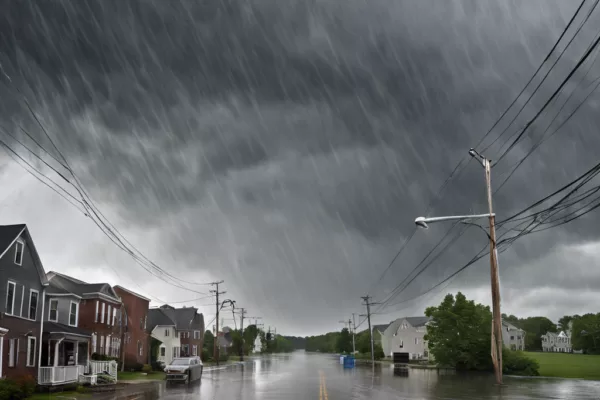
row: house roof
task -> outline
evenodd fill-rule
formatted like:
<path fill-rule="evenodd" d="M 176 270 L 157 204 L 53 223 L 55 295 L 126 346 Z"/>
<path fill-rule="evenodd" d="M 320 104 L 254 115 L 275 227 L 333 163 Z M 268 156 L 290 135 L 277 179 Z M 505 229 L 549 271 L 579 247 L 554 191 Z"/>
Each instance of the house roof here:
<path fill-rule="evenodd" d="M 432 319 L 429 317 L 421 316 L 419 317 L 407 317 L 399 318 L 391 322 L 389 326 L 386 328 L 386 332 L 390 332 L 395 333 L 397 332 L 402 322 L 406 320 L 411 326 L 415 328 L 424 326 Z"/>
<path fill-rule="evenodd" d="M 24 224 L 18 224 L 16 225 L 0 225 L 0 258 L 4 256 L 7 251 L 11 248 L 14 243 L 19 237 L 24 236 L 31 253 L 34 263 L 39 275 L 42 285 L 47 286 L 48 284 L 48 280 L 38 253 L 36 249 L 32 238 L 26 225 Z"/>
<path fill-rule="evenodd" d="M 140 298 L 149 302 L 151 301 L 150 299 L 139 294 L 130 290 L 119 285 L 116 285 L 112 288 L 114 289 L 121 290 L 128 293 Z"/>
<path fill-rule="evenodd" d="M 189 330 L 194 329 L 203 330 L 203 316 L 196 308 L 192 307 L 175 308 L 168 305 L 160 306 L 162 307 L 149 309 L 147 327 L 151 330 L 158 325 L 175 326 L 177 330 Z"/>
<path fill-rule="evenodd" d="M 376 330 L 377 330 L 381 333 L 382 333 L 388 328 L 391 323 L 389 324 L 387 324 L 373 325 L 373 329 Z"/>
<path fill-rule="evenodd" d="M 51 291 L 58 293 L 72 293 L 82 297 L 93 293 L 99 293 L 112 299 L 117 302 L 120 302 L 120 299 L 108 283 L 88 283 L 77 279 L 54 271 L 51 271 L 47 274 L 50 285 Z"/>
<path fill-rule="evenodd" d="M 508 322 L 504 320 L 502 320 L 502 325 L 509 328 L 511 330 L 523 331 L 523 330 Z"/>
<path fill-rule="evenodd" d="M 44 323 L 44 333 L 54 334 L 59 333 L 73 335 L 92 337 L 91 336 L 92 333 L 86 330 L 76 327 L 74 327 L 54 322 L 46 321 Z"/>
<path fill-rule="evenodd" d="M 157 308 L 153 308 L 148 310 L 147 319 L 147 329 L 151 331 L 157 326 L 176 326 L 175 322 L 165 313 L 163 309 Z"/>

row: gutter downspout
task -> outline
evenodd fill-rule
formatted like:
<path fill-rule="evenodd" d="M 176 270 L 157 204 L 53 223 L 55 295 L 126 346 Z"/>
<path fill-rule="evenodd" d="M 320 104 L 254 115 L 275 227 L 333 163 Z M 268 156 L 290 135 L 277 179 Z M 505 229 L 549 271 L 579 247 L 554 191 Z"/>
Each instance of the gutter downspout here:
<path fill-rule="evenodd" d="M 45 303 L 46 285 L 45 284 L 42 293 L 42 309 L 41 313 L 40 332 L 39 342 L 37 346 L 38 356 L 37 373 L 38 371 L 38 381 L 39 383 L 40 376 L 39 376 L 41 364 L 42 356 L 42 352 L 41 350 L 42 346 L 42 342 L 44 323 Z"/>

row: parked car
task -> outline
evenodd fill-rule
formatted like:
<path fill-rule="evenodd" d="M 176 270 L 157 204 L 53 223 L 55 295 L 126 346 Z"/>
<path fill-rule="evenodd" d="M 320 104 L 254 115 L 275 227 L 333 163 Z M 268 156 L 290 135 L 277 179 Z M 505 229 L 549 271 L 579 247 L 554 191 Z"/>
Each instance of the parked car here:
<path fill-rule="evenodd" d="M 192 357 L 182 357 L 176 358 L 165 368 L 167 384 L 174 382 L 189 383 L 201 379 L 203 368 L 202 360 L 197 355 Z"/>

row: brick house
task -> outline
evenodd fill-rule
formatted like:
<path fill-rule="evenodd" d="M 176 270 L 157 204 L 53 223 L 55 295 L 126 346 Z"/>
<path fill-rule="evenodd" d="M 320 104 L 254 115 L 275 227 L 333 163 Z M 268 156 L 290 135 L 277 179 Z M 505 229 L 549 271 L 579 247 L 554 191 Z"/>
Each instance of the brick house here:
<path fill-rule="evenodd" d="M 149 343 L 149 336 L 146 330 L 147 321 L 150 299 L 149 299 L 118 285 L 113 287 L 114 292 L 122 299 L 122 328 L 123 332 L 122 341 L 122 357 L 124 368 L 127 369 L 134 364 L 148 364 L 149 357 L 148 353 Z"/>
<path fill-rule="evenodd" d="M 117 358 L 120 356 L 121 334 L 121 299 L 108 283 L 89 283 L 55 272 L 50 271 L 47 275 L 49 281 L 54 285 L 62 287 L 65 291 L 79 296 L 81 300 L 79 306 L 79 327 L 91 333 L 91 341 L 90 352 Z"/>
<path fill-rule="evenodd" d="M 46 288 L 48 283 L 44 269 L 26 224 L 0 226 L 0 377 L 15 378 L 26 375 L 37 377 L 37 369 L 40 359 L 39 344 L 42 338 L 43 311 Z"/>

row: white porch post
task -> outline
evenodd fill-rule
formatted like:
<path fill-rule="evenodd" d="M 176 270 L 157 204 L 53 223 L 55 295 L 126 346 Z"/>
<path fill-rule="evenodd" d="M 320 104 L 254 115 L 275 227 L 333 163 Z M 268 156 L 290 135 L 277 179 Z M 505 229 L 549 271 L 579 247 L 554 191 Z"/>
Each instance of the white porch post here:
<path fill-rule="evenodd" d="M 2 378 L 3 374 L 2 376 L 3 354 L 3 347 L 4 337 L 3 335 L 0 339 L 0 378 Z"/>
<path fill-rule="evenodd" d="M 55 345 L 54 362 L 54 367 L 56 367 L 58 366 L 59 354 L 59 347 L 60 343 L 64 340 L 64 338 L 60 338 L 62 339 L 57 340 Z"/>

